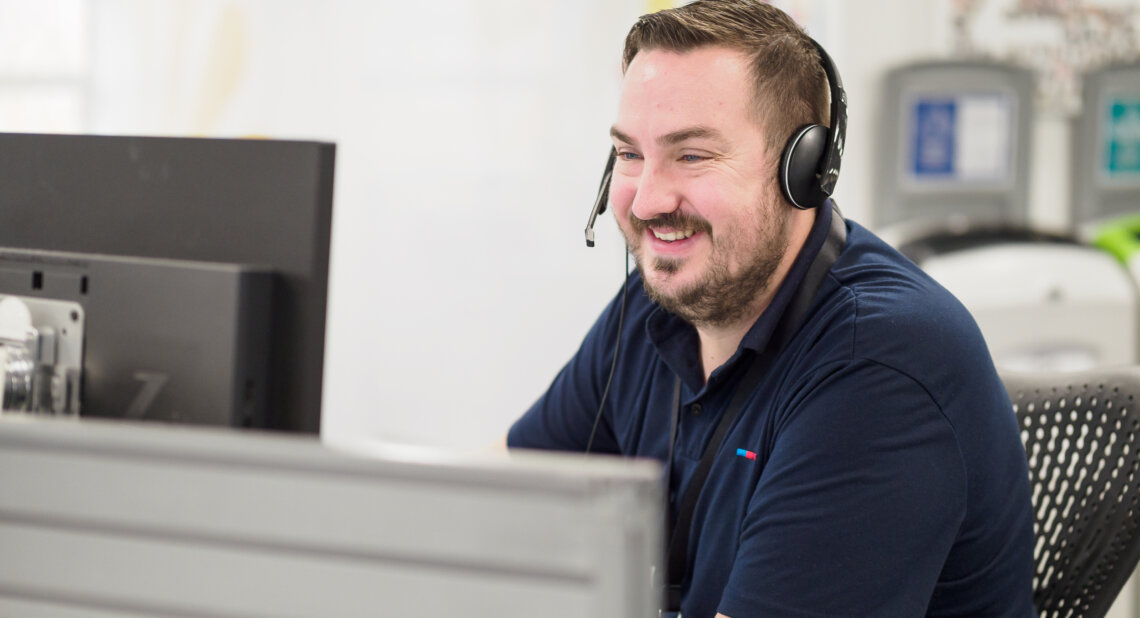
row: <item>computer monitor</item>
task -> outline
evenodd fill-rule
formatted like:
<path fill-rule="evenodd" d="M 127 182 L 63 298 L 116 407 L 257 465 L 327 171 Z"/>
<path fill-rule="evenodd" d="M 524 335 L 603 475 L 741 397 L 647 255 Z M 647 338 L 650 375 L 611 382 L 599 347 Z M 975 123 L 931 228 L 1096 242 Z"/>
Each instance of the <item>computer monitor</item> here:
<path fill-rule="evenodd" d="M 1032 149 L 1033 75 L 1024 68 L 993 61 L 919 61 L 891 69 L 885 77 L 879 127 L 879 149 L 876 155 L 874 224 L 892 240 L 900 228 L 919 235 L 932 230 L 998 225 L 1024 226 L 1028 210 L 1029 155 Z"/>
<path fill-rule="evenodd" d="M 0 134 L 0 295 L 23 296 L 32 304 L 55 300 L 80 304 L 58 313 L 69 327 L 85 326 L 78 403 L 79 415 L 142 418 L 262 427 L 312 433 L 319 432 L 335 148 L 334 144 L 302 141 L 77 135 Z M 62 326 L 55 323 L 51 336 L 63 340 Z M 27 312 L 53 312 L 54 308 L 32 307 Z M 218 339 L 203 351 L 206 334 Z M 66 389 L 53 395 L 58 400 L 68 397 Z M 223 393 L 208 399 L 207 389 Z M 66 370 L 54 378 L 67 382 Z M 105 303 L 92 299 L 99 292 Z"/>
<path fill-rule="evenodd" d="M 355 616 L 462 616 L 466 618 L 621 618 L 656 616 L 658 596 L 651 585 L 651 570 L 660 557 L 662 507 L 660 467 L 656 462 L 550 454 L 460 454 L 429 450 L 371 449 L 367 456 L 329 449 L 312 436 L 97 419 L 6 416 L 0 420 L 0 615 L 81 618 L 119 616 L 272 617 Z"/>
<path fill-rule="evenodd" d="M 1080 227 L 1097 227 L 1137 214 L 1140 197 L 1140 62 L 1133 61 L 1109 64 L 1086 72 L 1083 76 L 1083 101 L 1081 112 L 1072 121 L 1071 175 L 1073 220 Z"/>

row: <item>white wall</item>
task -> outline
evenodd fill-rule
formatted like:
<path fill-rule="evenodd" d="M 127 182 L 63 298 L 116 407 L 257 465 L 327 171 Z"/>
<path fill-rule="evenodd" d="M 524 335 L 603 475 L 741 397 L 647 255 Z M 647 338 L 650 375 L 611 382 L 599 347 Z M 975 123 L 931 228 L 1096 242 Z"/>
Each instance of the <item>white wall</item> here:
<path fill-rule="evenodd" d="M 522 0 L 438 0 L 432 3 L 289 0 L 189 1 L 101 0 L 95 8 L 92 132 L 226 136 L 260 135 L 337 141 L 338 146 L 325 385 L 324 434 L 333 440 L 360 437 L 450 445 L 491 443 L 543 390 L 622 280 L 623 255 L 613 223 L 601 223 L 598 248 L 586 250 L 582 232 L 604 162 L 620 73 L 618 59 L 622 36 L 644 6 L 641 0 L 569 2 Z"/>
<path fill-rule="evenodd" d="M 94 21 L 90 129 L 98 133 L 254 136 L 335 140 L 338 151 L 325 385 L 324 434 L 333 441 L 363 438 L 453 446 L 491 443 L 539 395 L 575 348 L 598 311 L 619 286 L 624 262 L 619 236 L 609 216 L 600 224 L 598 248 L 586 249 L 581 232 L 597 187 L 617 99 L 621 41 L 647 0 L 435 0 L 431 3 L 337 0 L 96 0 L 91 6 Z M 902 62 L 945 54 L 950 50 L 949 0 L 877 0 L 873 10 L 839 0 L 786 1 L 837 60 L 850 97 L 848 148 L 837 196 L 848 217 L 869 221 L 878 91 L 885 70 Z M 1049 179 L 1068 169 L 1063 148 L 1037 177 Z"/>

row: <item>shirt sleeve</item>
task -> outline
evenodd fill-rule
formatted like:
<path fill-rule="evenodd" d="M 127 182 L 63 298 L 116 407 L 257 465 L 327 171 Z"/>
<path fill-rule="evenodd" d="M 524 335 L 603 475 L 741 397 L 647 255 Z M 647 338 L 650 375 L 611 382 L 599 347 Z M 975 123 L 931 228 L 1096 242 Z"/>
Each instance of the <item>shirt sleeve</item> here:
<path fill-rule="evenodd" d="M 557 375 L 548 389 L 510 428 L 507 441 L 509 448 L 528 448 L 573 451 L 584 451 L 598 415 L 604 389 L 614 355 L 622 308 L 622 295 L 620 290 L 588 332 L 579 349 Z M 599 422 L 590 452 L 603 453 L 618 453 L 619 449 L 610 417 L 606 414 Z"/>
<path fill-rule="evenodd" d="M 870 361 L 854 360 L 805 382 L 778 418 L 772 450 L 750 502 L 742 524 L 733 567 L 718 610 L 731 618 L 770 616 L 924 616 L 940 572 L 965 515 L 966 473 L 954 428 L 922 385 L 898 370 Z"/>

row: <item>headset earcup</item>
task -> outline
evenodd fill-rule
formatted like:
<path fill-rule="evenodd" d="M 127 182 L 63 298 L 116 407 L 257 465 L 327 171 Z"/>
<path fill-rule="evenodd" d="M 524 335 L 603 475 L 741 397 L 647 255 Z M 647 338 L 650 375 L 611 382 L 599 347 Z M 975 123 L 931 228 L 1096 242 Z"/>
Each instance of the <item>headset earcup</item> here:
<path fill-rule="evenodd" d="M 818 124 L 810 124 L 800 128 L 789 141 L 785 147 L 780 164 L 780 184 L 786 198 L 797 208 L 808 209 L 822 205 L 827 198 L 820 186 L 818 171 L 827 142 L 828 128 Z"/>

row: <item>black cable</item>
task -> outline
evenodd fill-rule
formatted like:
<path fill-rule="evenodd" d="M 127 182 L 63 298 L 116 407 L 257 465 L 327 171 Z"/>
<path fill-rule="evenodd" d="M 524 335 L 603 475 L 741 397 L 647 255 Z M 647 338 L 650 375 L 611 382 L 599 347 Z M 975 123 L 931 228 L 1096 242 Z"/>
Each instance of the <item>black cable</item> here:
<path fill-rule="evenodd" d="M 618 326 L 614 347 L 614 355 L 606 383 L 585 450 L 585 454 L 590 454 L 598 426 L 602 417 L 604 406 L 612 384 L 620 351 L 626 302 L 627 291 L 629 282 L 629 252 L 627 249 L 625 257 L 625 275 L 622 292 Z"/>

